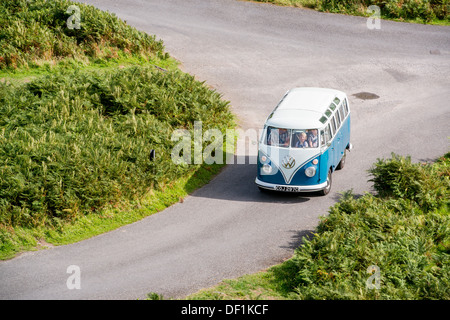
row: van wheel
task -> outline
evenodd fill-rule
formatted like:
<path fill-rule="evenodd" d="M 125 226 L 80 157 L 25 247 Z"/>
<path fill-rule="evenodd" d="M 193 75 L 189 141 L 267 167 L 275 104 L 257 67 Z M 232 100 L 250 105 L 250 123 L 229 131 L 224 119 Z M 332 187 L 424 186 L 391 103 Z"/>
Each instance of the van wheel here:
<path fill-rule="evenodd" d="M 323 196 L 327 195 L 330 192 L 332 183 L 332 173 L 331 168 L 328 173 L 327 180 L 327 184 L 325 188 L 326 189 L 321 190 L 320 193 Z"/>
<path fill-rule="evenodd" d="M 341 159 L 341 160 L 336 168 L 338 170 L 340 170 L 344 168 L 346 159 L 346 150 L 344 150 L 344 154 L 342 158 Z"/>

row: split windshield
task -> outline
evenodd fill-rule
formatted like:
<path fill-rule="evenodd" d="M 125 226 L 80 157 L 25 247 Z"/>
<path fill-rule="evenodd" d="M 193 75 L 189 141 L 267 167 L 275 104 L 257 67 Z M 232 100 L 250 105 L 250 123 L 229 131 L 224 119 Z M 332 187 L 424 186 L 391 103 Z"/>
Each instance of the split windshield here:
<path fill-rule="evenodd" d="M 267 145 L 272 146 L 282 147 L 289 148 L 287 147 L 296 148 L 318 148 L 318 129 L 288 129 L 272 127 L 268 127 L 265 141 Z"/>

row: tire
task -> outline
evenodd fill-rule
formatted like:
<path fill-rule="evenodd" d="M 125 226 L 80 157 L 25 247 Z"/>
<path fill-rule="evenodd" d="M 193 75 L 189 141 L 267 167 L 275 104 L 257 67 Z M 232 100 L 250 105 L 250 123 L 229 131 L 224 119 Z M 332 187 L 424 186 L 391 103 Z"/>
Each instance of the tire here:
<path fill-rule="evenodd" d="M 332 173 L 331 168 L 328 172 L 327 181 L 327 185 L 324 189 L 319 192 L 320 194 L 320 195 L 324 196 L 328 194 L 330 192 L 332 183 Z"/>
<path fill-rule="evenodd" d="M 344 168 L 346 160 L 346 151 L 347 151 L 345 148 L 344 153 L 344 154 L 342 158 L 341 159 L 341 160 L 336 168 L 338 170 L 340 170 Z"/>

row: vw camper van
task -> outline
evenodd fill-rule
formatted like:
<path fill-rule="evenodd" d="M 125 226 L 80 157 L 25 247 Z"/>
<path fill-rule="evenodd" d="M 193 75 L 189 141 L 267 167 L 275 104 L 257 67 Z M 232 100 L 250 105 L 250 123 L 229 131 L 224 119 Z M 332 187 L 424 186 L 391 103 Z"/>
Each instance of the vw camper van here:
<path fill-rule="evenodd" d="M 350 141 L 350 108 L 346 94 L 338 90 L 323 88 L 294 88 L 287 92 L 266 120 L 259 142 L 258 151 L 256 184 L 261 189 L 267 189 L 286 192 L 319 192 L 323 195 L 329 194 L 332 184 L 332 174 L 337 169 L 341 169 L 345 166 L 346 152 L 352 148 Z"/>

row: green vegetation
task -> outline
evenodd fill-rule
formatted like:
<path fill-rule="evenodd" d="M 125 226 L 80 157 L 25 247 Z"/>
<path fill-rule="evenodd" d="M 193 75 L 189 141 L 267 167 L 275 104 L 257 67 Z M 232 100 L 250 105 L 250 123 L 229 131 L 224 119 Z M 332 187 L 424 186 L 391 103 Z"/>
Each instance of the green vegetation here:
<path fill-rule="evenodd" d="M 393 155 L 391 159 L 380 159 L 370 170 L 377 195 L 368 194 L 358 197 L 349 192 L 345 193 L 340 201 L 330 209 L 329 215 L 323 217 L 315 233 L 309 239 L 304 238 L 302 246 L 298 248 L 291 259 L 264 272 L 245 276 L 238 279 L 225 281 L 216 287 L 200 291 L 187 299 L 349 299 L 367 300 L 378 299 L 416 300 L 427 299 L 449 300 L 450 294 L 450 152 L 433 164 L 413 164 L 409 158 Z M 376 265 L 380 271 L 380 280 L 379 289 L 367 288 L 367 281 L 371 275 L 367 271 L 369 267 Z"/>
<path fill-rule="evenodd" d="M 164 50 L 162 42 L 129 26 L 112 14 L 79 3 L 81 21 L 80 29 L 68 29 L 66 23 L 71 13 L 66 13 L 68 7 L 74 3 L 68 1 L 16 0 L 0 3 L 0 124 L 0 259 L 8 258 L 20 251 L 35 248 L 40 242 L 58 244 L 77 241 L 137 220 L 173 204 L 207 181 L 220 170 L 221 165 L 175 165 L 171 159 L 171 152 L 177 141 L 171 141 L 172 132 L 178 128 L 193 131 L 194 121 L 202 121 L 202 129 L 218 128 L 224 135 L 226 129 L 234 127 L 234 120 L 227 101 L 222 100 L 220 94 L 178 70 L 175 62 Z M 151 162 L 150 152 L 156 150 L 156 158 Z"/>
<path fill-rule="evenodd" d="M 320 11 L 346 14 L 362 16 L 371 16 L 374 12 L 367 12 L 368 6 L 375 5 L 380 7 L 381 18 L 401 21 L 450 25 L 450 0 L 345 0 L 341 1 L 329 0 L 255 0 L 261 2 L 265 2 L 283 5 L 309 8 Z"/>
<path fill-rule="evenodd" d="M 0 69 L 13 69 L 23 67 L 37 67 L 45 63 L 56 63 L 65 59 L 73 59 L 87 63 L 91 61 L 115 59 L 125 56 L 140 56 L 147 58 L 154 56 L 165 56 L 163 43 L 152 36 L 132 28 L 113 14 L 101 11 L 92 6 L 72 2 L 65 0 L 48 1 L 44 0 L 12 0 L 0 2 L 0 23 L 2 27 L 0 31 Z M 66 12 L 71 5 L 76 5 L 80 10 L 80 29 L 69 29 L 67 20 L 73 15 L 73 11 Z"/>

